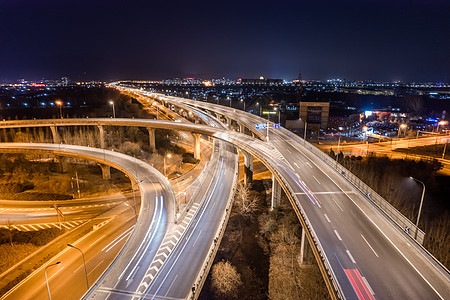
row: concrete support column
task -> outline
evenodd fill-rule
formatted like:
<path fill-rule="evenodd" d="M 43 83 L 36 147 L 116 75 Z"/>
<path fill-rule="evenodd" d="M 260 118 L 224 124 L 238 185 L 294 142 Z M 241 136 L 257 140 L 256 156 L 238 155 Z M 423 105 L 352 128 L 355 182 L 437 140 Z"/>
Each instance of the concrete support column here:
<path fill-rule="evenodd" d="M 242 123 L 238 123 L 239 125 L 239 132 L 241 133 L 245 133 L 245 127 Z"/>
<path fill-rule="evenodd" d="M 102 171 L 102 177 L 104 180 L 108 180 L 111 179 L 110 168 L 110 166 L 98 163 L 97 165 L 100 166 L 100 167 Z"/>
<path fill-rule="evenodd" d="M 306 233 L 306 229 L 304 228 L 302 228 L 301 242 L 300 255 L 300 264 L 303 264 L 305 259 L 305 247 Z"/>
<path fill-rule="evenodd" d="M 225 116 L 223 117 L 225 118 L 228 129 L 232 130 L 231 129 L 231 122 L 232 122 L 231 118 L 229 118 Z"/>
<path fill-rule="evenodd" d="M 105 147 L 105 141 L 104 130 L 102 125 L 97 125 L 97 126 L 99 130 L 100 147 L 100 148 L 104 149 Z"/>
<path fill-rule="evenodd" d="M 253 182 L 253 155 L 245 151 L 242 151 L 241 149 L 241 151 L 244 156 L 244 183 L 245 185 L 250 184 Z"/>
<path fill-rule="evenodd" d="M 149 145 L 152 152 L 154 152 L 156 150 L 155 137 L 155 129 L 153 128 L 147 128 L 149 135 Z"/>
<path fill-rule="evenodd" d="M 272 177 L 272 194 L 271 209 L 273 210 L 274 207 L 278 207 L 280 205 L 281 195 L 281 186 L 273 174 Z"/>
<path fill-rule="evenodd" d="M 60 143 L 60 140 L 59 135 L 57 131 L 57 127 L 55 126 L 50 126 L 50 128 L 53 138 L 53 143 L 58 144 Z"/>
<path fill-rule="evenodd" d="M 200 134 L 193 134 L 194 140 L 194 158 L 196 159 L 200 159 Z"/>
<path fill-rule="evenodd" d="M 62 173 L 66 173 L 68 169 L 67 164 L 67 157 L 61 156 L 57 156 L 58 161 L 59 165 L 59 171 Z"/>

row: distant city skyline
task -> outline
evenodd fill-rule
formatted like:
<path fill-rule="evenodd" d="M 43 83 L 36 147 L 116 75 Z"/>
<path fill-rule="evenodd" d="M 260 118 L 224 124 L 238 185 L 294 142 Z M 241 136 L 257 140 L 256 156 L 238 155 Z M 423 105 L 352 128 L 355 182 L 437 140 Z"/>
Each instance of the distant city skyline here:
<path fill-rule="evenodd" d="M 300 72 L 305 79 L 316 80 L 332 79 L 419 82 L 427 81 L 450 82 L 450 21 L 450 2 L 441 0 L 352 1 L 346 0 L 337 2 L 328 0 L 308 1 L 228 1 L 224 2 L 144 1 L 100 1 L 6 0 L 0 3 L 0 26 L 2 46 L 0 50 L 0 82 L 11 81 L 21 78 L 32 79 L 69 77 L 74 80 L 116 80 L 133 79 L 160 80 L 177 77 L 225 78 L 269 78 L 296 79 Z"/>

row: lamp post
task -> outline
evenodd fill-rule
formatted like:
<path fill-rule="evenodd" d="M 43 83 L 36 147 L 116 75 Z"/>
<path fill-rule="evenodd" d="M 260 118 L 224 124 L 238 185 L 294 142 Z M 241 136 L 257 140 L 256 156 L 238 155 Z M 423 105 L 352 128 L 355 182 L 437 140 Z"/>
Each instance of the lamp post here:
<path fill-rule="evenodd" d="M 87 272 L 85 260 L 84 254 L 82 250 L 77 247 L 70 244 L 68 244 L 66 245 L 72 248 L 77 249 L 82 255 L 83 262 L 84 266 L 85 274 L 87 289 L 89 289 L 88 277 Z"/>
<path fill-rule="evenodd" d="M 55 105 L 56 103 L 58 107 L 59 105 L 60 116 L 61 120 L 62 118 L 63 120 L 62 109 L 63 102 L 59 100 L 57 100 L 56 102 L 55 100 Z"/>
<path fill-rule="evenodd" d="M 156 106 L 157 110 L 156 120 L 160 119 L 159 118 L 159 106 L 157 106 L 156 100 L 155 102 L 154 100 L 153 105 Z"/>
<path fill-rule="evenodd" d="M 46 273 L 48 268 L 52 266 L 54 266 L 60 264 L 60 262 L 56 262 L 56 263 L 48 265 L 49 266 L 46 266 L 44 271 L 46 282 L 48 292 L 49 300 L 51 300 L 51 296 L 49 286 L 48 280 L 47 273 Z"/>
<path fill-rule="evenodd" d="M 425 192 L 425 184 L 421 181 L 412 177 L 409 177 L 413 180 L 422 184 L 423 188 L 422 193 L 421 200 L 418 213 L 416 224 L 416 227 L 414 239 L 417 239 L 418 227 L 419 222 L 422 208 Z"/>
<path fill-rule="evenodd" d="M 109 101 L 110 105 L 112 105 L 113 114 L 113 118 L 115 118 L 115 105 L 113 101 Z"/>
<path fill-rule="evenodd" d="M 401 129 L 405 129 L 407 126 L 407 125 L 403 123 L 404 124 L 400 124 L 398 131 L 398 135 L 397 139 L 399 139 L 399 136 Z"/>
<path fill-rule="evenodd" d="M 280 124 L 281 114 L 281 110 L 280 110 L 276 107 L 273 109 L 278 112 L 278 124 Z"/>
<path fill-rule="evenodd" d="M 239 101 L 243 102 L 244 109 L 244 113 L 246 110 L 246 102 L 242 99 Z"/>
<path fill-rule="evenodd" d="M 173 157 L 172 156 L 171 154 L 166 154 L 168 155 L 165 155 L 163 160 L 164 164 L 164 169 L 163 167 L 164 171 L 164 176 L 167 177 L 166 170 L 166 157 L 169 158 Z"/>

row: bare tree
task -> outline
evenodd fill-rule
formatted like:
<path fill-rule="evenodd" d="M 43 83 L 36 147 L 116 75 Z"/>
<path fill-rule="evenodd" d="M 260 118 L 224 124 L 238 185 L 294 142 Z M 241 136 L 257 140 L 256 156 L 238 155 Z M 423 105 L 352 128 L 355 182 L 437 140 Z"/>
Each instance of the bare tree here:
<path fill-rule="evenodd" d="M 247 217 L 254 214 L 258 208 L 258 198 L 255 196 L 251 196 L 250 194 L 250 190 L 251 186 L 249 184 L 245 185 L 243 183 L 239 183 L 238 187 L 237 187 L 235 199 L 237 209 L 242 216 Z"/>
<path fill-rule="evenodd" d="M 222 261 L 217 263 L 213 266 L 212 271 L 211 278 L 213 287 L 219 295 L 227 297 L 237 297 L 238 293 L 238 289 L 242 284 L 241 277 L 234 266 L 233 267 L 229 261 Z"/>

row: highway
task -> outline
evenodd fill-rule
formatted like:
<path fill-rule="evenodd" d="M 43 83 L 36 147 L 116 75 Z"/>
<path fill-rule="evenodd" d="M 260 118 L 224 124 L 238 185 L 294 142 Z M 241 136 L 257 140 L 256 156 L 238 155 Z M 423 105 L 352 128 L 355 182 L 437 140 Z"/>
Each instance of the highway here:
<path fill-rule="evenodd" d="M 330 265 L 329 271 L 340 295 L 347 299 L 390 299 L 394 298 L 409 299 L 445 299 L 450 297 L 450 282 L 448 270 L 441 267 L 418 245 L 357 191 L 345 180 L 320 159 L 304 147 L 286 130 L 278 130 L 270 129 L 269 144 L 251 140 L 247 135 L 245 139 L 233 143 L 242 148 L 253 148 L 251 152 L 259 158 L 265 160 L 269 169 L 275 170 L 291 195 L 294 208 L 298 210 L 298 215 L 307 225 L 325 265 Z M 161 99 L 183 107 L 187 104 L 218 112 L 245 124 L 249 128 L 254 129 L 256 123 L 265 123 L 264 119 L 232 109 L 202 102 L 157 95 Z M 239 134 L 229 132 L 219 134 L 223 138 L 235 139 Z M 262 130 L 259 134 L 263 138 L 267 130 Z"/>
<path fill-rule="evenodd" d="M 165 236 L 162 244 L 145 275 L 140 277 L 140 281 L 129 282 L 125 281 L 111 285 L 103 284 L 92 290 L 82 298 L 87 299 L 98 299 L 155 298 L 186 298 L 193 292 L 192 287 L 200 281 L 199 276 L 206 276 L 204 265 L 212 262 L 211 251 L 217 247 L 220 240 L 218 233 L 225 224 L 225 220 L 233 193 L 233 188 L 236 184 L 238 169 L 238 157 L 234 146 L 218 140 L 214 145 L 214 150 L 209 164 L 201 176 L 202 181 L 196 184 L 197 189 L 186 212 L 180 216 L 178 224 L 173 224 Z M 211 118 L 205 121 L 216 127 L 224 127 L 217 120 Z"/>
<path fill-rule="evenodd" d="M 139 187 L 141 198 L 140 213 L 136 227 L 130 226 L 130 221 L 126 220 L 129 226 L 110 247 L 115 247 L 121 242 L 127 240 L 126 245 L 120 251 L 119 255 L 114 258 L 110 266 L 101 278 L 111 278 L 109 274 L 114 274 L 115 279 L 117 274 L 123 278 L 135 277 L 141 268 L 141 273 L 147 268 L 160 244 L 166 230 L 166 219 L 172 215 L 174 200 L 174 194 L 167 179 L 153 168 L 147 164 L 120 153 L 87 147 L 65 145 L 39 144 L 1 143 L 0 148 L 8 148 L 8 150 L 19 150 L 28 149 L 32 150 L 49 151 L 55 154 L 72 156 L 80 158 L 92 159 L 101 163 L 106 163 L 124 171 L 128 176 L 136 181 Z M 64 272 L 69 272 L 70 258 L 68 257 L 67 269 L 63 272 L 64 263 L 52 267 L 56 273 L 59 267 L 60 276 L 64 276 Z M 67 289 L 67 285 L 62 280 L 53 282 L 53 289 Z M 98 264 L 109 263 L 107 259 L 101 256 L 95 256 L 96 260 L 100 259 L 92 269 L 97 268 Z M 12 299 L 21 299 L 12 294 L 19 289 L 14 289 L 4 296 Z M 87 247 L 83 249 L 95 255 L 100 251 L 96 248 Z M 54 257 L 41 268 L 56 262 L 59 257 Z M 98 246 L 108 246 L 101 243 L 104 235 L 99 235 L 98 240 Z M 44 276 L 35 275 L 36 280 L 43 280 Z M 71 253 L 73 259 L 74 248 Z M 134 221 L 134 215 L 130 218 Z M 92 234 L 98 233 L 94 230 Z M 84 293 L 86 289 L 80 291 Z"/>
<path fill-rule="evenodd" d="M 367 297 L 384 298 L 399 295 L 403 298 L 412 298 L 445 299 L 450 295 L 448 271 L 439 266 L 417 245 L 359 193 L 346 181 L 333 171 L 316 156 L 302 146 L 283 130 L 270 130 L 271 145 L 239 133 L 193 124 L 170 124 L 164 121 L 128 120 L 116 120 L 116 122 L 137 126 L 148 127 L 152 124 L 158 128 L 169 128 L 175 130 L 183 130 L 205 134 L 230 142 L 242 149 L 246 150 L 265 163 L 268 168 L 277 175 L 283 187 L 291 197 L 295 209 L 305 226 L 309 226 L 310 242 L 319 249 L 317 259 L 321 261 L 335 284 L 337 292 L 347 299 L 355 299 L 359 296 L 354 290 L 365 291 Z M 249 126 L 254 126 L 255 120 L 254 116 L 223 108 L 222 113 L 238 118 Z M 384 271 L 377 271 L 383 266 Z M 194 102 L 199 105 L 204 103 Z M 184 104 L 188 101 L 183 99 Z M 263 137 L 265 132 L 260 133 Z"/>
<path fill-rule="evenodd" d="M 118 205 L 132 201 L 132 195 L 127 195 L 118 194 L 114 195 L 106 196 L 95 198 L 89 198 L 68 200 L 48 201 L 33 201 L 11 200 L 0 200 L 0 220 L 9 220 L 12 224 L 12 228 L 24 231 L 30 231 L 48 228 L 59 228 L 59 223 L 57 213 L 53 205 L 57 205 L 59 210 L 63 213 L 65 219 L 61 219 L 62 225 L 68 229 L 96 216 Z M 6 228 L 7 226 L 2 224 L 0 227 Z"/>

